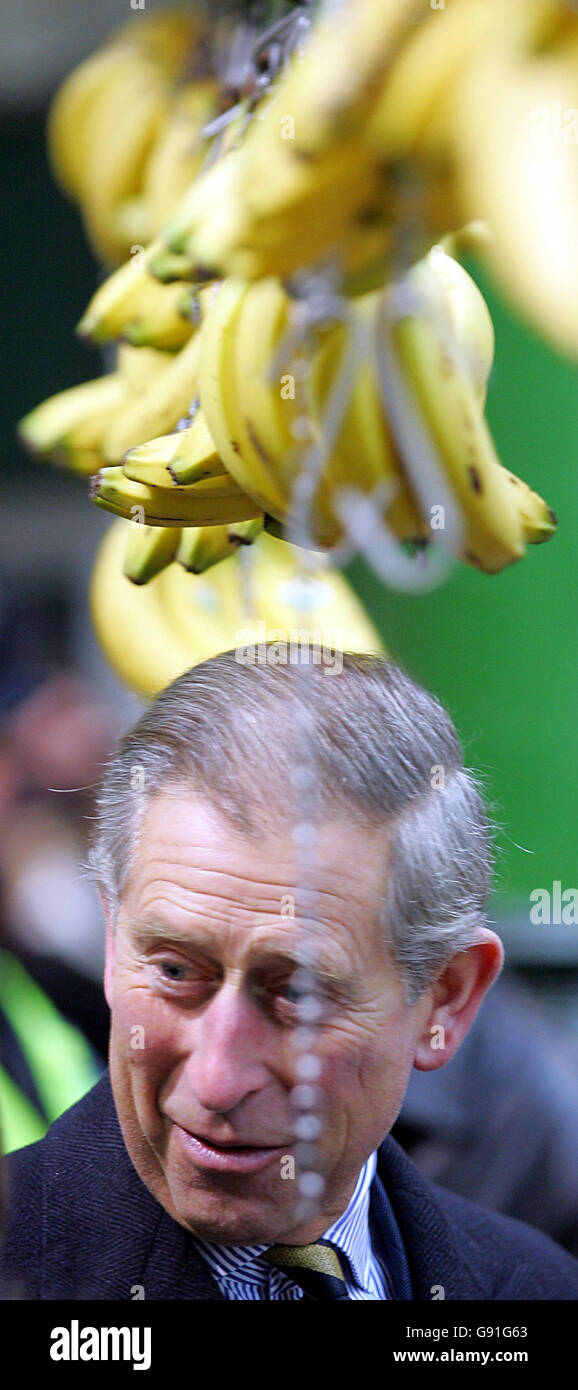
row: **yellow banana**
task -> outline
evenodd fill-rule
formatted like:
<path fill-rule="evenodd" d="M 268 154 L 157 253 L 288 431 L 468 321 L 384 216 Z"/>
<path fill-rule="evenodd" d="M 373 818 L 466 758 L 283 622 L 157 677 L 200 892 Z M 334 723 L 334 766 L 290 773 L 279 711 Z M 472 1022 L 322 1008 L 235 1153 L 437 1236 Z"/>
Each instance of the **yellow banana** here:
<path fill-rule="evenodd" d="M 139 585 L 146 584 L 175 559 L 181 534 L 176 527 L 152 527 L 132 523 L 124 554 L 123 573 L 133 583 Z"/>
<path fill-rule="evenodd" d="M 117 521 L 109 527 L 99 549 L 91 581 L 90 597 L 92 617 L 97 638 L 111 666 L 125 683 L 146 699 L 150 698 L 199 660 L 199 648 L 183 638 L 180 628 L 172 619 L 171 611 L 158 590 L 163 576 L 159 575 L 144 587 L 135 587 L 122 572 L 128 536 L 135 530 L 127 521 Z M 199 636 L 202 642 L 203 628 L 199 623 Z"/>
<path fill-rule="evenodd" d="M 228 526 L 229 535 L 232 541 L 237 542 L 242 545 L 251 545 L 256 541 L 263 531 L 265 518 L 262 514 L 257 517 L 246 521 L 231 523 Z"/>
<path fill-rule="evenodd" d="M 225 478 L 232 486 L 234 481 L 217 454 L 202 413 L 200 406 L 190 427 L 151 440 L 128 451 L 123 460 L 123 468 L 127 476 L 137 481 L 148 481 L 144 474 L 149 470 L 149 478 L 153 481 L 152 469 L 158 469 L 159 485 L 190 484 L 213 480 L 220 482 Z"/>
<path fill-rule="evenodd" d="M 200 574 L 231 555 L 235 547 L 239 542 L 234 540 L 227 525 L 209 527 L 187 528 L 183 530 L 176 558 L 178 562 L 186 570 L 196 574 Z"/>
<path fill-rule="evenodd" d="M 177 444 L 170 462 L 170 471 L 175 480 L 182 484 L 190 484 L 210 478 L 218 478 L 224 476 L 230 476 L 217 451 L 208 427 L 202 408 L 198 406 L 190 427 L 179 432 Z"/>
<path fill-rule="evenodd" d="M 70 197 L 78 201 L 82 198 L 85 170 L 85 156 L 84 135 L 89 118 L 94 108 L 107 93 L 112 78 L 118 75 L 126 81 L 127 71 L 134 72 L 134 52 L 124 44 L 114 43 L 92 55 L 66 78 L 59 89 L 50 109 L 47 128 L 48 149 L 51 166 L 57 180 Z"/>
<path fill-rule="evenodd" d="M 192 485 L 181 484 L 174 477 L 171 463 L 163 464 L 150 457 L 140 457 L 138 448 L 126 455 L 122 468 L 123 474 L 133 482 L 142 483 L 150 488 L 165 489 L 171 492 L 174 488 L 194 486 L 197 495 L 206 500 L 210 498 L 220 499 L 246 496 L 232 477 L 226 471 L 222 474 L 198 480 Z"/>
<path fill-rule="evenodd" d="M 147 157 L 166 117 L 168 98 L 162 73 L 155 61 L 141 61 L 133 73 L 129 72 L 126 79 L 109 83 L 105 98 L 93 111 L 87 133 L 89 144 L 86 155 L 82 194 L 82 208 L 88 236 L 95 252 L 104 262 L 113 265 L 123 262 L 129 248 L 115 231 L 114 216 L 118 204 L 139 191 Z"/>
<path fill-rule="evenodd" d="M 557 527 L 557 518 L 554 512 L 539 494 L 532 490 L 525 481 L 506 469 L 507 479 L 516 490 L 514 494 L 522 528 L 523 539 L 526 544 L 540 544 L 550 539 Z"/>
<path fill-rule="evenodd" d="M 170 565 L 158 579 L 162 602 L 173 626 L 185 644 L 197 651 L 196 661 L 204 660 L 206 656 L 237 647 L 237 631 L 245 619 L 249 617 L 244 600 L 237 555 L 235 549 L 225 562 L 216 564 L 201 575 L 188 574 L 181 564 Z"/>
<path fill-rule="evenodd" d="M 138 348 L 120 341 L 118 346 L 117 359 L 117 369 L 127 386 L 128 394 L 133 397 L 141 394 L 148 389 L 166 367 L 169 360 L 165 351 L 146 347 Z"/>
<path fill-rule="evenodd" d="M 295 463 L 301 451 L 300 437 L 293 430 L 302 410 L 289 364 L 284 364 L 275 381 L 271 379 L 271 368 L 279 346 L 291 323 L 291 301 L 278 279 L 268 279 L 249 285 L 243 300 L 235 332 L 235 383 L 231 388 L 240 403 L 242 456 L 249 458 L 251 470 L 268 501 L 268 511 L 285 514 L 295 474 Z"/>
<path fill-rule="evenodd" d="M 239 489 L 226 488 L 219 494 L 215 487 L 205 491 L 206 485 L 200 484 L 190 487 L 176 486 L 172 489 L 140 483 L 127 478 L 120 467 L 102 468 L 92 481 L 91 498 L 101 507 L 127 519 L 141 521 L 147 525 L 204 526 L 252 519 L 260 514 L 256 503 Z"/>
<path fill-rule="evenodd" d="M 422 308 L 399 309 L 391 324 L 391 335 L 395 356 L 418 413 L 424 422 L 453 493 L 461 506 L 465 533 L 461 558 L 488 573 L 497 572 L 523 555 L 525 542 L 533 539 L 517 499 L 515 478 L 501 466 L 471 380 L 437 326 L 447 308 L 430 265 L 422 261 L 412 271 L 408 281 L 420 297 Z M 540 498 L 540 540 L 553 532 L 556 520 Z M 398 444 L 406 467 L 408 459 L 398 433 Z"/>
<path fill-rule="evenodd" d="M 391 232 L 382 209 L 381 181 L 356 139 L 324 159 L 322 167 L 299 165 L 299 155 L 293 151 L 293 164 L 289 166 L 285 157 L 285 188 L 278 182 L 270 207 L 254 210 L 249 199 L 257 178 L 249 163 L 249 147 L 239 146 L 198 177 L 188 198 L 164 233 L 171 249 L 188 257 L 188 276 L 193 279 L 211 279 L 224 274 L 253 280 L 270 276 L 286 277 L 303 267 L 330 260 L 349 272 L 381 255 L 381 265 L 392 243 Z"/>
<path fill-rule="evenodd" d="M 201 573 L 230 556 L 239 545 L 252 545 L 263 530 L 263 516 L 246 521 L 227 525 L 184 529 L 181 534 L 181 539 L 176 557 L 178 563 L 191 573 Z"/>
<path fill-rule="evenodd" d="M 144 247 L 152 240 L 153 235 L 149 208 L 142 194 L 137 194 L 130 197 L 125 198 L 115 206 L 111 214 L 111 222 L 112 234 L 125 249 L 124 256 L 125 258 L 133 246 Z"/>
<path fill-rule="evenodd" d="M 198 389 L 199 335 L 197 331 L 176 355 L 172 356 L 164 369 L 152 384 L 146 395 L 128 404 L 116 417 L 104 438 L 103 451 L 105 459 L 112 463 L 120 462 L 126 452 L 139 444 L 170 432 L 187 413 Z"/>
<path fill-rule="evenodd" d="M 241 456 L 237 477 L 245 461 L 245 489 L 255 491 L 255 467 L 268 468 L 260 480 L 269 515 L 286 522 L 291 514 L 297 522 L 304 519 L 311 539 L 321 548 L 336 544 L 343 536 L 343 519 L 335 512 L 334 501 L 342 486 L 353 485 L 370 494 L 387 482 L 393 490 L 385 509 L 392 529 L 404 539 L 420 538 L 425 530 L 410 489 L 396 460 L 371 361 L 366 360 L 374 336 L 375 296 L 357 302 L 350 312 L 358 321 L 332 325 L 311 348 L 304 388 L 283 367 L 278 381 L 268 380 L 268 370 L 289 322 L 289 299 L 279 282 L 266 280 L 250 286 L 243 301 L 236 329 L 236 393 L 244 405 L 239 433 Z M 341 384 L 350 396 L 326 444 L 326 410 L 336 388 L 345 346 L 354 352 L 348 381 Z M 314 462 L 310 498 L 305 513 L 300 513 L 295 484 L 302 469 L 311 466 L 307 448 L 323 445 L 323 451 Z M 249 448 L 257 448 L 259 457 L 248 464 Z M 270 479 L 284 500 L 278 508 Z"/>
<path fill-rule="evenodd" d="M 232 393 L 226 390 L 226 381 L 230 373 L 230 365 L 234 350 L 234 331 L 246 285 L 241 281 L 229 279 L 217 286 L 214 301 L 199 332 L 200 345 L 199 366 L 199 394 L 202 412 L 216 451 L 232 476 L 236 477 L 235 462 L 240 447 L 238 441 L 230 430 L 229 423 L 225 410 L 225 403 L 229 408 Z"/>
<path fill-rule="evenodd" d="M 147 249 L 135 247 L 135 254 L 107 278 L 93 296 L 77 328 L 78 335 L 98 343 L 121 337 L 127 324 L 140 312 L 143 300 L 159 303 L 164 301 L 165 292 L 149 274 L 147 257 L 155 254 L 158 243 L 151 242 Z"/>
<path fill-rule="evenodd" d="M 302 267 L 330 260 L 349 276 L 357 276 L 369 265 L 375 278 L 394 249 L 389 212 L 392 180 L 382 161 L 364 142 L 364 127 L 379 95 L 380 85 L 411 25 L 430 11 L 424 0 L 402 0 L 388 7 L 380 0 L 341 4 L 340 9 L 319 22 L 274 86 L 270 101 L 251 124 L 241 145 L 202 174 L 166 229 L 165 237 L 172 251 L 188 251 L 198 274 L 231 274 L 250 279 L 276 275 L 285 277 Z M 428 247 L 428 228 L 424 228 L 421 245 Z"/>
<path fill-rule="evenodd" d="M 254 620 L 259 626 L 260 641 L 286 639 L 295 642 L 311 642 L 314 646 L 376 653 L 384 650 L 381 638 L 350 586 L 340 573 L 331 568 L 326 556 L 320 555 L 318 566 L 303 573 L 299 549 L 264 532 L 250 550 L 251 589 L 254 596 Z"/>
<path fill-rule="evenodd" d="M 187 84 L 171 101 L 157 139 L 152 148 L 143 171 L 141 190 L 138 194 L 124 199 L 114 208 L 113 227 L 120 241 L 128 248 L 134 244 L 150 242 L 160 231 L 172 211 L 193 181 L 206 155 L 209 143 L 202 135 L 202 129 L 215 113 L 217 86 L 215 78 L 205 78 Z"/>
<path fill-rule="evenodd" d="M 504 49 L 498 54 L 479 58 L 456 87 L 444 118 L 451 124 L 464 216 L 482 217 L 490 226 L 494 237 L 486 252 L 487 263 L 507 296 L 527 319 L 561 352 L 578 359 L 578 179 L 576 175 L 576 135 L 571 133 L 578 102 L 578 76 L 561 58 L 542 55 L 521 59 Z"/>
<path fill-rule="evenodd" d="M 243 216 L 240 196 L 243 146 L 234 149 L 213 163 L 207 170 L 200 174 L 178 205 L 163 232 L 165 249 L 177 257 L 188 256 L 192 262 L 198 261 L 201 280 L 204 265 L 211 268 L 223 258 L 221 243 L 227 249 L 239 235 L 243 226 Z M 163 254 L 161 250 L 153 260 L 154 273 L 160 276 L 163 269 Z M 219 237 L 217 250 L 210 245 L 211 230 Z"/>
<path fill-rule="evenodd" d="M 49 120 L 49 153 L 57 176 L 68 193 L 80 202 L 96 252 L 113 263 L 125 257 L 134 238 L 134 227 L 139 228 L 138 209 L 132 208 L 132 226 L 126 225 L 129 240 L 125 240 L 120 212 L 138 193 L 148 150 L 169 106 L 168 86 L 183 75 L 206 23 L 198 17 L 176 12 L 159 21 L 155 16 L 142 16 L 121 29 L 100 53 L 89 59 L 66 80 L 55 99 Z"/>
<path fill-rule="evenodd" d="M 165 435 L 156 437 L 136 446 L 124 455 L 122 465 L 125 470 L 133 465 L 151 465 L 164 469 L 170 463 L 179 433 L 174 431 Z M 131 472 L 127 471 L 126 476 L 131 477 Z M 173 479 L 171 485 L 175 484 Z M 166 480 L 162 485 L 166 485 Z"/>
<path fill-rule="evenodd" d="M 464 355 L 464 363 L 481 405 L 485 404 L 487 383 L 493 366 L 495 344 L 495 336 L 491 316 L 484 297 L 473 279 L 459 262 L 445 251 L 442 246 L 436 245 L 428 252 L 427 260 L 444 293 L 455 338 Z"/>
<path fill-rule="evenodd" d="M 311 515 L 311 533 L 323 546 L 335 543 L 343 537 L 344 522 L 335 508 L 342 488 L 352 486 L 375 498 L 376 504 L 393 533 L 401 540 L 419 540 L 427 536 L 427 530 L 411 487 L 403 472 L 380 396 L 373 358 L 376 336 L 375 321 L 378 295 L 374 293 L 356 300 L 351 312 L 358 321 L 338 325 L 329 333 L 313 355 L 308 380 L 308 394 L 313 418 L 321 424 L 325 420 L 329 399 L 336 385 L 345 349 L 355 347 L 351 337 L 357 328 L 365 329 L 353 361 L 347 400 L 334 442 L 320 472 Z"/>
<path fill-rule="evenodd" d="M 243 424 L 244 403 L 240 402 L 237 389 L 236 333 L 243 301 L 249 287 L 242 281 L 232 278 L 223 283 L 201 329 L 201 348 L 199 378 L 199 392 L 203 411 L 216 448 L 226 467 L 242 488 L 255 498 L 262 510 L 283 517 L 286 506 L 286 499 L 276 480 L 271 461 L 261 443 Z M 269 344 L 260 343 L 252 345 L 263 351 L 265 365 L 270 361 Z M 254 374 L 247 363 L 247 379 Z M 263 388 L 268 394 L 271 388 L 264 384 Z"/>
<path fill-rule="evenodd" d="M 31 411 L 19 424 L 19 437 L 32 453 L 46 457 L 82 474 L 92 474 L 102 465 L 102 438 L 108 423 L 123 405 L 128 395 L 127 386 L 120 373 L 112 373 L 56 394 Z"/>
<path fill-rule="evenodd" d="M 197 174 L 208 151 L 208 140 L 202 136 L 203 128 L 217 112 L 218 83 L 211 77 L 184 85 L 169 109 L 163 130 L 151 153 L 144 172 L 142 195 L 147 207 L 152 236 L 158 235 L 180 200 L 184 196 Z"/>
<path fill-rule="evenodd" d="M 364 139 L 380 157 L 393 162 L 417 155 L 432 112 L 468 63 L 484 44 L 490 43 L 504 31 L 510 12 L 519 9 L 521 0 L 452 0 L 442 16 L 432 8 L 422 16 L 421 22 L 411 27 L 392 64 L 384 75 L 379 95 L 364 127 Z"/>
<path fill-rule="evenodd" d="M 192 282 L 198 280 L 197 269 L 193 259 L 187 253 L 177 254 L 169 251 L 165 248 L 151 256 L 149 265 L 150 273 L 162 284 L 169 284 L 175 281 L 184 282 Z"/>
<path fill-rule="evenodd" d="M 124 682 L 148 699 L 185 670 L 219 652 L 233 649 L 251 659 L 246 647 L 266 640 L 269 631 L 279 638 L 280 629 L 288 641 L 298 639 L 302 628 L 304 585 L 295 548 L 262 534 L 251 549 L 253 606 L 250 615 L 243 606 L 238 557 L 234 552 L 226 563 L 216 565 L 203 577 L 187 575 L 180 565 L 170 564 L 144 587 L 138 588 L 123 576 L 123 562 L 130 525 L 125 521 L 117 521 L 108 529 L 98 553 L 91 584 L 91 605 L 96 634 L 110 663 Z M 307 586 L 309 598 L 315 589 L 314 623 L 307 617 L 305 637 L 316 635 L 329 646 L 358 651 L 384 651 L 381 639 L 343 575 L 326 568 Z"/>
<path fill-rule="evenodd" d="M 221 427 L 225 448 L 228 439 L 237 445 L 228 459 L 229 470 L 248 494 L 253 495 L 269 516 L 286 523 L 295 504 L 295 484 L 304 462 L 306 441 L 296 433 L 298 425 L 310 426 L 309 444 L 321 441 L 321 420 L 338 371 L 344 336 L 335 327 L 312 356 L 308 371 L 310 383 L 304 402 L 300 399 L 291 373 L 282 370 L 278 381 L 270 381 L 267 376 L 280 342 L 289 325 L 289 300 L 281 284 L 273 279 L 244 287 L 228 281 L 219 313 L 202 330 L 202 352 L 206 349 L 205 372 L 200 379 L 201 400 L 206 379 L 217 430 Z M 320 464 L 311 510 L 305 517 L 309 533 L 318 547 L 332 546 L 343 536 L 343 522 L 333 510 L 333 497 L 341 485 L 354 482 L 370 493 L 386 480 L 395 484 L 394 498 L 388 501 L 387 510 L 403 538 L 420 538 L 425 528 L 401 469 L 396 464 L 375 381 L 371 380 L 371 368 L 355 363 L 353 396 L 337 438 Z"/>
<path fill-rule="evenodd" d="M 147 14 L 139 14 L 137 21 L 133 18 L 117 32 L 116 38 L 121 41 L 125 36 L 128 41 L 135 41 L 143 51 L 161 63 L 164 69 L 176 78 L 195 54 L 195 46 L 206 32 L 206 20 L 198 8 L 194 11 L 176 6 L 169 10 Z"/>
<path fill-rule="evenodd" d="M 193 331 L 192 317 L 193 289 L 178 282 L 162 287 L 150 277 L 150 284 L 155 287 L 154 294 L 149 294 L 149 286 L 134 316 L 124 325 L 123 338 L 136 347 L 151 346 L 158 349 L 174 351 L 178 350 L 188 341 Z"/>

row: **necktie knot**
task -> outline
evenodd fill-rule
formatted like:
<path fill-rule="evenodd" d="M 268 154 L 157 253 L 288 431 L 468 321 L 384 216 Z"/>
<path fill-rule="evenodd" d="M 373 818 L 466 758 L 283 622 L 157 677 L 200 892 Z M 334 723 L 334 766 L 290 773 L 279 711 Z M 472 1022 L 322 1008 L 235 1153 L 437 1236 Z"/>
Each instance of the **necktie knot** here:
<path fill-rule="evenodd" d="M 343 1267 L 338 1252 L 329 1242 L 320 1241 L 303 1246 L 285 1245 L 277 1245 L 270 1247 L 261 1257 L 279 1269 L 298 1286 L 302 1288 L 307 1297 L 317 1300 L 348 1299 Z"/>

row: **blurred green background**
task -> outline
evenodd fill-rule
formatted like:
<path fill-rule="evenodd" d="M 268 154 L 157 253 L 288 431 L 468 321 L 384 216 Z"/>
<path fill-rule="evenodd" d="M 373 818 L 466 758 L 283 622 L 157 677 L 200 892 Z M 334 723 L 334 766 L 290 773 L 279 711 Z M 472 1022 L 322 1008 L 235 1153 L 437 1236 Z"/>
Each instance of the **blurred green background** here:
<path fill-rule="evenodd" d="M 463 739 L 468 763 L 481 773 L 500 832 L 496 883 L 502 912 L 523 908 L 527 917 L 529 892 L 560 879 L 563 889 L 577 886 L 578 764 L 578 557 L 578 395 L 576 367 L 553 352 L 507 308 L 477 264 L 467 262 L 489 301 L 496 332 L 496 359 L 489 387 L 487 413 L 502 462 L 545 497 L 559 519 L 558 531 L 547 545 L 529 548 L 525 559 L 494 577 L 457 565 L 447 585 L 431 594 L 415 596 L 397 593 L 376 584 L 366 565 L 357 561 L 348 571 L 392 653 L 447 706 Z"/>

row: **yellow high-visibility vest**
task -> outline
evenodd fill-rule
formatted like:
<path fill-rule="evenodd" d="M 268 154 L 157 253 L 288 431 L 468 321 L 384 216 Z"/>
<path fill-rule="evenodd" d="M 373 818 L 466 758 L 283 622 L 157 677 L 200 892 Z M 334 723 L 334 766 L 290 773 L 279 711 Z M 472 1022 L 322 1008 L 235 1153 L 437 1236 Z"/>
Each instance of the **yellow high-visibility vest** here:
<path fill-rule="evenodd" d="M 0 1064 L 0 1147 L 5 1154 L 42 1138 L 50 1124 L 85 1094 L 98 1080 L 99 1070 L 91 1049 L 81 1033 L 61 1016 L 56 1008 L 14 955 L 0 949 L 0 1005 L 19 1043 L 33 1078 L 44 1112 L 40 1112 L 22 1091 L 4 1067 Z"/>

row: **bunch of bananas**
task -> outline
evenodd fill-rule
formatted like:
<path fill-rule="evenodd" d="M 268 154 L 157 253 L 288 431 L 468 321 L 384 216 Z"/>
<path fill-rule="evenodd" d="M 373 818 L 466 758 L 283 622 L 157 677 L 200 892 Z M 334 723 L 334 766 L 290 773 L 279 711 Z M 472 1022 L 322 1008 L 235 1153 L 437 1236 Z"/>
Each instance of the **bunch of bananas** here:
<path fill-rule="evenodd" d="M 291 277 L 310 266 L 336 268 L 346 293 L 360 293 L 405 270 L 445 233 L 475 218 L 487 221 L 493 235 L 486 249 L 490 264 L 514 302 L 559 349 L 578 357 L 578 183 L 576 175 L 576 111 L 578 107 L 578 14 L 563 0 L 449 0 L 439 7 L 428 0 L 347 0 L 326 9 L 272 86 L 241 142 L 199 176 L 163 233 L 169 249 L 189 261 L 189 276 Z"/>
<path fill-rule="evenodd" d="M 214 34 L 196 12 L 155 15 L 131 24 L 68 79 L 55 101 L 48 130 L 52 162 L 63 186 L 81 204 L 91 241 L 101 258 L 118 267 L 95 293 L 78 328 L 82 337 L 116 349 L 116 368 L 98 380 L 60 393 L 31 412 L 19 427 L 29 449 L 91 478 L 93 501 L 134 525 L 115 532 L 115 558 L 124 544 L 123 574 L 139 586 L 210 569 L 249 543 L 268 544 L 272 536 L 337 555 L 352 536 L 351 498 L 370 502 L 386 542 L 419 549 L 436 539 L 452 556 L 494 574 L 554 533 L 556 518 L 542 498 L 500 464 L 483 414 L 495 343 L 485 299 L 456 256 L 463 247 L 493 257 L 537 322 L 568 349 L 578 346 L 575 256 L 569 270 L 568 235 L 578 222 L 569 188 L 566 145 L 559 156 L 542 147 L 540 168 L 553 194 L 551 216 L 559 218 L 560 265 L 545 250 L 549 205 L 515 254 L 511 230 L 529 203 L 517 207 L 512 150 L 519 156 L 528 98 L 561 76 L 576 74 L 577 19 L 559 0 L 449 0 L 440 11 L 425 0 L 341 0 L 292 37 L 293 50 L 261 84 L 244 76 L 230 92 L 218 72 Z M 500 179 L 494 177 L 483 120 L 499 141 L 495 110 L 502 112 Z M 535 195 L 535 160 L 521 160 L 528 198 Z M 490 74 L 496 71 L 498 95 L 489 95 Z M 271 60 L 265 35 L 259 59 Z M 534 246 L 530 286 L 528 243 Z"/>
<path fill-rule="evenodd" d="M 115 266 L 128 257 L 131 247 L 147 244 L 158 232 L 198 172 L 208 148 L 201 131 L 218 112 L 218 84 L 214 75 L 201 72 L 200 65 L 207 59 L 203 40 L 207 25 L 197 10 L 182 10 L 142 16 L 122 27 L 101 50 L 80 65 L 61 86 L 51 110 L 48 128 L 48 145 L 52 168 L 63 189 L 81 206 L 88 238 L 99 259 Z"/>
<path fill-rule="evenodd" d="M 321 558 L 304 581 L 294 549 L 264 533 L 252 548 L 247 596 L 240 559 L 236 554 L 201 579 L 192 580 L 180 567 L 173 564 L 143 589 L 128 584 L 122 569 L 129 534 L 143 530 L 123 520 L 114 522 L 105 535 L 94 568 L 91 587 L 91 605 L 95 630 L 108 660 L 122 680 L 145 699 L 152 696 L 193 665 L 226 650 L 236 650 L 239 661 L 260 660 L 264 643 L 271 643 L 266 660 L 287 659 L 296 646 L 311 645 L 313 661 L 334 649 L 341 650 L 383 652 L 381 639 L 346 580 Z"/>
<path fill-rule="evenodd" d="M 483 415 L 494 350 L 493 324 L 482 293 L 460 263 L 438 244 L 401 280 L 347 302 L 345 317 L 308 318 L 275 276 L 255 282 L 233 277 L 195 292 L 196 310 L 187 342 L 175 353 L 120 343 L 117 372 L 48 400 L 21 423 L 21 434 L 31 449 L 94 475 L 91 491 L 97 505 L 142 525 L 131 537 L 125 573 L 141 585 L 175 560 L 198 573 L 267 529 L 290 539 L 297 512 L 305 524 L 297 538 L 314 549 L 336 548 L 349 534 L 344 502 L 348 485 L 372 500 L 389 531 L 400 542 L 422 543 L 437 538 L 462 561 L 492 574 L 523 556 L 526 544 L 547 540 L 555 528 L 554 514 L 535 492 L 500 465 Z M 120 331 L 128 313 L 133 323 L 146 268 L 129 262 L 98 290 L 82 323 L 97 340 Z M 283 361 L 284 346 L 294 341 L 297 322 L 298 357 Z M 445 523 L 453 501 L 459 509 L 458 528 Z M 309 490 L 300 509 L 299 500 L 307 460 Z M 421 421 L 425 445 L 415 437 L 415 420 Z M 433 479 L 427 452 L 435 454 Z"/>

